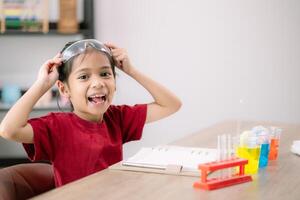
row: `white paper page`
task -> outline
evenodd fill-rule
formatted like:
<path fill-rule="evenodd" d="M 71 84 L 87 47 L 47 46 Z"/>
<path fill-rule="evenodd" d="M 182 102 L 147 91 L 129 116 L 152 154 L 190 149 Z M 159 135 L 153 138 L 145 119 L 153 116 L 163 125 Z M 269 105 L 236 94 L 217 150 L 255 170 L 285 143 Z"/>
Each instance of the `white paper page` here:
<path fill-rule="evenodd" d="M 164 169 L 169 165 L 178 165 L 183 166 L 183 171 L 198 171 L 198 165 L 203 163 L 215 161 L 216 159 L 216 153 L 217 153 L 216 149 L 202 148 L 197 148 L 174 146 L 159 146 L 152 148 L 143 148 L 136 154 L 127 160 L 123 162 L 123 165 L 128 165 L 132 166 L 145 167 Z"/>

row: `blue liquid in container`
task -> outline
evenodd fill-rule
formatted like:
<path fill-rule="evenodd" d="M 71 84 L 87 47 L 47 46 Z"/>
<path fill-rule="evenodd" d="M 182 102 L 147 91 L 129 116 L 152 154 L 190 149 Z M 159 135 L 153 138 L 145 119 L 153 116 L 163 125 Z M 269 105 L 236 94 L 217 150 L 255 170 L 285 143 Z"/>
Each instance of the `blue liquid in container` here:
<path fill-rule="evenodd" d="M 265 144 L 261 144 L 261 148 L 259 162 L 259 168 L 263 168 L 267 166 L 268 164 L 268 160 L 269 148 L 269 144 L 267 143 Z"/>

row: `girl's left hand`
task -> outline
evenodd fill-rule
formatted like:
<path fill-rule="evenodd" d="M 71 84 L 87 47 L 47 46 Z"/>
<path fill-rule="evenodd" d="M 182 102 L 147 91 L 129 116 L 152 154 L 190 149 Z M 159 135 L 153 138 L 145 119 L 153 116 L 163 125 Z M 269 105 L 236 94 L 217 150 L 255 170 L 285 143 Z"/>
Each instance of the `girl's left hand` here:
<path fill-rule="evenodd" d="M 122 48 L 120 48 L 110 43 L 105 43 L 106 46 L 111 49 L 112 54 L 114 59 L 115 59 L 116 64 L 119 69 L 128 74 L 129 74 L 132 67 L 126 50 Z"/>

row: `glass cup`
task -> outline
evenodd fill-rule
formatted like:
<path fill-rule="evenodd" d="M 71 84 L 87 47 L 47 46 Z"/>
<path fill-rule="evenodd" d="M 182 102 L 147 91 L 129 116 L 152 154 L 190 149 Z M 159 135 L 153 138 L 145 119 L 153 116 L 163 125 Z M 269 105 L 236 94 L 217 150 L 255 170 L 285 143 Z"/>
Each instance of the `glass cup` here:
<path fill-rule="evenodd" d="M 268 155 L 269 160 L 276 160 L 278 157 L 279 146 L 279 142 L 282 131 L 282 129 L 280 128 L 275 127 L 271 127 L 270 130 L 271 130 L 270 133 L 270 144 L 269 157 Z"/>
<path fill-rule="evenodd" d="M 243 158 L 248 160 L 248 164 L 246 165 L 245 166 L 245 174 L 256 174 L 258 170 L 260 153 L 260 147 L 257 143 L 257 137 L 255 136 L 249 136 L 246 138 L 244 138 L 244 140 L 240 145 L 237 150 L 237 153 L 238 157 Z"/>
<path fill-rule="evenodd" d="M 263 168 L 267 166 L 268 165 L 269 147 L 269 132 L 267 128 L 262 127 L 259 129 L 257 129 L 255 133 L 258 138 L 258 145 L 260 145 L 260 149 L 259 164 L 259 168 Z"/>

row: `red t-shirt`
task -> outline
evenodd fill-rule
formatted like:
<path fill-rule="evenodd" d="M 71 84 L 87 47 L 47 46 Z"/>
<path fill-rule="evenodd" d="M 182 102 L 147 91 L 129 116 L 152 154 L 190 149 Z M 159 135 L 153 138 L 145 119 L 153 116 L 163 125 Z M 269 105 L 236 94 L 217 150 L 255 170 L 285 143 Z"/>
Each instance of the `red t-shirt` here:
<path fill-rule="evenodd" d="M 120 106 L 115 106 L 111 105 L 104 115 L 102 123 L 90 122 L 80 118 L 73 113 L 51 113 L 46 116 L 29 120 L 34 132 L 34 144 L 23 144 L 28 155 L 31 160 L 49 160 L 53 164 L 55 179 L 55 183 L 57 187 L 104 169 L 113 164 L 122 160 L 122 144 L 129 141 L 135 140 L 139 140 L 141 137 L 146 118 L 147 104 L 139 104 L 141 105 L 129 106 L 124 105 Z"/>

